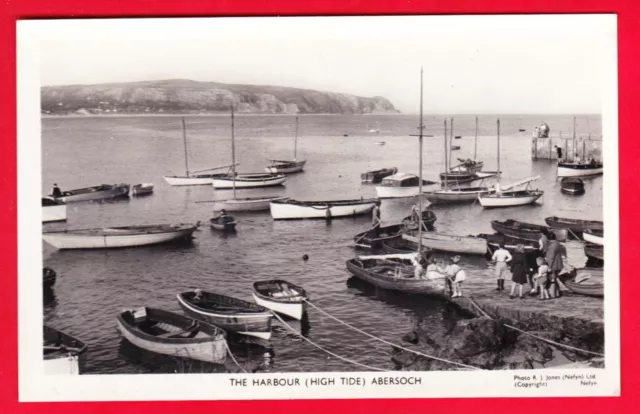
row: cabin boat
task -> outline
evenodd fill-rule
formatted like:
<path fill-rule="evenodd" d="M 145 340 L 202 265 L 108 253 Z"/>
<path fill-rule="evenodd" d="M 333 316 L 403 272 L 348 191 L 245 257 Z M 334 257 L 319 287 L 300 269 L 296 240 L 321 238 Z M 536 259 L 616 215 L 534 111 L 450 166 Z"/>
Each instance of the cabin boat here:
<path fill-rule="evenodd" d="M 287 198 L 270 201 L 270 209 L 271 215 L 275 220 L 292 219 L 330 219 L 342 217 L 351 217 L 359 215 L 367 214 L 373 210 L 376 200 L 372 199 L 337 200 L 321 201 L 301 201 Z"/>
<path fill-rule="evenodd" d="M 560 161 L 562 162 L 558 162 L 557 169 L 557 177 L 581 177 L 597 175 L 603 174 L 603 163 L 594 161 L 586 163 L 580 162 L 564 162 Z"/>
<path fill-rule="evenodd" d="M 407 227 L 403 224 L 393 224 L 395 225 L 381 226 L 376 234 L 376 229 L 371 229 L 353 236 L 356 247 L 373 248 L 382 248 L 382 243 L 388 240 L 400 238 L 405 231 L 407 231 Z"/>
<path fill-rule="evenodd" d="M 42 208 L 42 222 L 66 221 L 67 217 L 67 208 L 66 204 L 60 201 L 55 200 L 51 198 L 41 198 Z"/>
<path fill-rule="evenodd" d="M 43 345 L 44 373 L 48 375 L 79 375 L 81 370 L 81 364 L 87 349 L 87 345 L 78 339 L 52 327 L 47 325 L 43 325 Z"/>
<path fill-rule="evenodd" d="M 224 216 L 222 217 L 210 218 L 210 225 L 212 229 L 228 232 L 235 231 L 236 225 L 236 221 L 234 217 L 228 216 Z"/>
<path fill-rule="evenodd" d="M 585 193 L 584 181 L 579 178 L 573 177 L 566 177 L 561 180 L 560 184 L 561 188 L 561 192 L 571 195 L 581 195 Z"/>
<path fill-rule="evenodd" d="M 57 274 L 54 270 L 48 267 L 44 267 L 43 270 L 43 288 L 46 289 L 51 289 L 54 285 L 56 281 Z"/>
<path fill-rule="evenodd" d="M 116 248 L 142 246 L 179 241 L 180 240 L 191 239 L 193 233 L 199 225 L 187 224 L 170 225 L 162 224 L 160 225 L 128 226 L 124 227 L 111 227 L 92 229 L 69 230 L 48 232 L 43 233 L 43 240 L 57 249 L 91 249 Z"/>
<path fill-rule="evenodd" d="M 65 203 L 79 202 L 103 200 L 114 199 L 128 197 L 130 189 L 130 184 L 117 184 L 113 185 L 103 184 L 98 186 L 84 188 L 67 191 L 63 191 L 61 196 L 57 197 L 50 196 L 51 199 Z"/>
<path fill-rule="evenodd" d="M 227 345 L 224 331 L 218 327 L 178 314 L 148 307 L 143 307 L 138 309 L 126 310 L 117 316 L 117 327 L 122 336 L 133 345 L 151 352 L 177 357 L 191 359 L 218 364 L 224 363 L 227 353 Z"/>
<path fill-rule="evenodd" d="M 228 332 L 233 332 L 266 340 L 271 338 L 271 327 L 273 316 L 270 310 L 262 306 L 232 297 L 205 291 L 199 289 L 178 294 L 177 298 L 181 308 L 186 315 L 197 320 L 205 322 L 221 328 Z"/>
<path fill-rule="evenodd" d="M 583 231 L 583 237 L 585 241 L 586 242 L 599 245 L 604 246 L 604 230 L 595 230 L 589 229 Z"/>
<path fill-rule="evenodd" d="M 495 220 L 491 221 L 492 228 L 497 232 L 507 236 L 519 239 L 533 241 L 539 241 L 543 232 L 553 232 L 555 235 L 557 240 L 561 242 L 566 241 L 568 233 L 563 229 L 553 229 L 545 226 L 508 219 L 503 221 Z"/>
<path fill-rule="evenodd" d="M 153 193 L 154 185 L 155 184 L 149 183 L 144 183 L 140 184 L 132 185 L 131 190 L 131 195 L 134 196 L 138 196 L 149 195 Z"/>
<path fill-rule="evenodd" d="M 420 178 L 416 175 L 405 173 L 396 173 L 396 174 L 383 178 L 380 185 L 376 186 L 375 190 L 378 198 L 393 198 L 414 197 L 420 194 Z M 423 190 L 424 192 L 425 187 L 432 186 L 438 183 L 430 181 L 422 180 Z"/>
<path fill-rule="evenodd" d="M 224 189 L 226 190 L 236 188 L 240 189 L 251 188 L 258 188 L 276 186 L 282 185 L 286 180 L 286 175 L 282 174 L 272 174 L 251 173 L 247 174 L 237 174 L 235 177 L 231 176 L 213 178 L 213 187 L 216 189 Z"/>
<path fill-rule="evenodd" d="M 392 167 L 390 168 L 385 168 L 378 170 L 371 171 L 361 174 L 361 181 L 364 183 L 380 183 L 383 178 L 393 175 L 397 173 L 397 167 Z"/>
<path fill-rule="evenodd" d="M 479 237 L 471 236 L 457 236 L 440 233 L 428 232 L 422 232 L 422 245 L 426 246 L 434 250 L 458 253 L 469 254 L 485 255 L 488 250 L 487 240 Z M 405 233 L 402 238 L 417 245 L 418 241 L 417 233 L 414 231 L 409 233 Z"/>
<path fill-rule="evenodd" d="M 280 314 L 282 314 L 301 321 L 306 310 L 306 301 L 309 297 L 303 288 L 292 283 L 282 280 L 266 280 L 253 283 L 253 298 L 257 304 Z"/>
<path fill-rule="evenodd" d="M 475 173 L 481 171 L 484 166 L 483 161 L 475 161 L 470 159 L 466 159 L 458 158 L 459 164 L 450 168 L 449 171 L 454 172 L 464 172 Z"/>

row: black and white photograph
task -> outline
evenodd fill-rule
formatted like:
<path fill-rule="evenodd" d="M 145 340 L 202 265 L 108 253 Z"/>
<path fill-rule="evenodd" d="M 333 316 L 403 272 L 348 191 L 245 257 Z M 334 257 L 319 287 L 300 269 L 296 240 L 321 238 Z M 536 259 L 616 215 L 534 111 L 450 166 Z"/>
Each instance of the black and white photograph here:
<path fill-rule="evenodd" d="M 18 24 L 18 167 L 20 400 L 27 401 L 214 399 L 555 396 L 611 396 L 620 394 L 616 15 L 396 16 L 115 19 L 23 21 Z"/>

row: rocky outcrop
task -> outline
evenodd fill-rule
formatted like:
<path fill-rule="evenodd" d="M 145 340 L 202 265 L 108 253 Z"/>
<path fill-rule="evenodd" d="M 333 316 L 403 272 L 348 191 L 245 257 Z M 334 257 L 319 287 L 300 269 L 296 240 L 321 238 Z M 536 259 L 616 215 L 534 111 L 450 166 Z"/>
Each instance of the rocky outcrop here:
<path fill-rule="evenodd" d="M 232 105 L 241 113 L 287 114 L 291 113 L 314 114 L 347 114 L 392 113 L 398 112 L 390 101 L 382 97 L 361 97 L 345 94 L 275 86 L 240 85 L 184 80 L 167 80 L 142 82 L 109 84 L 50 86 L 41 88 L 41 108 L 43 113 L 52 114 L 70 114 L 79 111 L 90 114 L 137 113 L 216 113 L 229 111 Z"/>

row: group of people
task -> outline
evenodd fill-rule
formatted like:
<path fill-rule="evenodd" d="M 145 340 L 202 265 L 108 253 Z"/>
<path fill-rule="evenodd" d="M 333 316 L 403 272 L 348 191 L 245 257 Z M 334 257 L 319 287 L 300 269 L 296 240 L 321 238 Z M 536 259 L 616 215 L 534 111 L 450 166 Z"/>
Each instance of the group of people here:
<path fill-rule="evenodd" d="M 459 255 L 454 256 L 448 259 L 448 263 L 442 262 L 438 262 L 434 256 L 427 256 L 424 254 L 420 254 L 414 264 L 415 273 L 414 278 L 419 279 L 436 280 L 446 278 L 449 293 L 451 297 L 462 297 L 462 285 L 466 278 L 466 273 L 458 264 L 461 259 Z"/>
<path fill-rule="evenodd" d="M 519 298 L 523 299 L 523 286 L 529 284 L 531 288 L 529 294 L 533 296 L 539 295 L 539 300 L 548 300 L 562 296 L 560 285 L 559 276 L 566 266 L 567 254 L 565 246 L 559 242 L 553 232 L 542 232 L 538 245 L 538 249 L 528 256 L 525 251 L 525 246 L 521 244 L 517 245 L 513 255 L 502 244 L 493 254 L 492 260 L 496 262 L 495 270 L 497 279 L 497 286 L 496 291 L 504 290 L 505 277 L 510 266 L 512 277 L 512 282 L 510 294 L 510 298 L 515 298 L 516 287 L 518 288 Z M 535 257 L 537 270 L 533 267 L 529 257 Z"/>
<path fill-rule="evenodd" d="M 536 138 L 548 138 L 549 136 L 550 128 L 547 123 L 543 121 L 541 125 L 534 128 L 533 137 Z"/>

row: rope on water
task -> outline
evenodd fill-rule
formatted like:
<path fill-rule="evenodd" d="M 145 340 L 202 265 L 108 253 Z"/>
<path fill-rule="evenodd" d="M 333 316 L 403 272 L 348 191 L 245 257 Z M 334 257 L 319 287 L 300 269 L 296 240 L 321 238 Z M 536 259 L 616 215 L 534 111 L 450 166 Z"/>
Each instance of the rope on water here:
<path fill-rule="evenodd" d="M 224 342 L 226 350 L 228 354 L 231 358 L 233 361 L 239 368 L 243 373 L 247 373 L 247 372 L 239 363 L 236 359 L 229 347 L 229 346 L 226 340 Z"/>
<path fill-rule="evenodd" d="M 336 354 L 328 350 L 313 342 L 301 334 L 288 324 L 278 315 L 274 312 L 271 313 L 284 325 L 303 339 L 313 346 L 332 356 L 344 361 L 364 368 L 370 370 L 384 372 L 390 370 L 369 366 Z"/>
<path fill-rule="evenodd" d="M 435 360 L 476 370 L 482 370 L 481 368 L 443 359 L 433 356 L 419 352 L 385 340 L 381 338 L 377 337 L 359 329 L 350 324 L 339 319 L 331 315 L 318 307 L 309 301 L 305 299 L 306 303 L 325 315 L 334 320 L 356 331 L 373 339 L 375 339 L 392 346 L 418 355 L 424 357 Z"/>
<path fill-rule="evenodd" d="M 565 348 L 584 353 L 591 354 L 604 357 L 604 354 L 596 352 L 586 350 L 564 344 L 559 343 L 546 338 L 541 337 L 525 331 L 516 327 L 503 323 L 505 327 L 512 329 L 542 341 L 556 346 Z M 490 319 L 495 320 L 490 316 L 483 310 L 477 305 L 473 299 L 469 297 L 469 301 L 484 315 Z"/>

